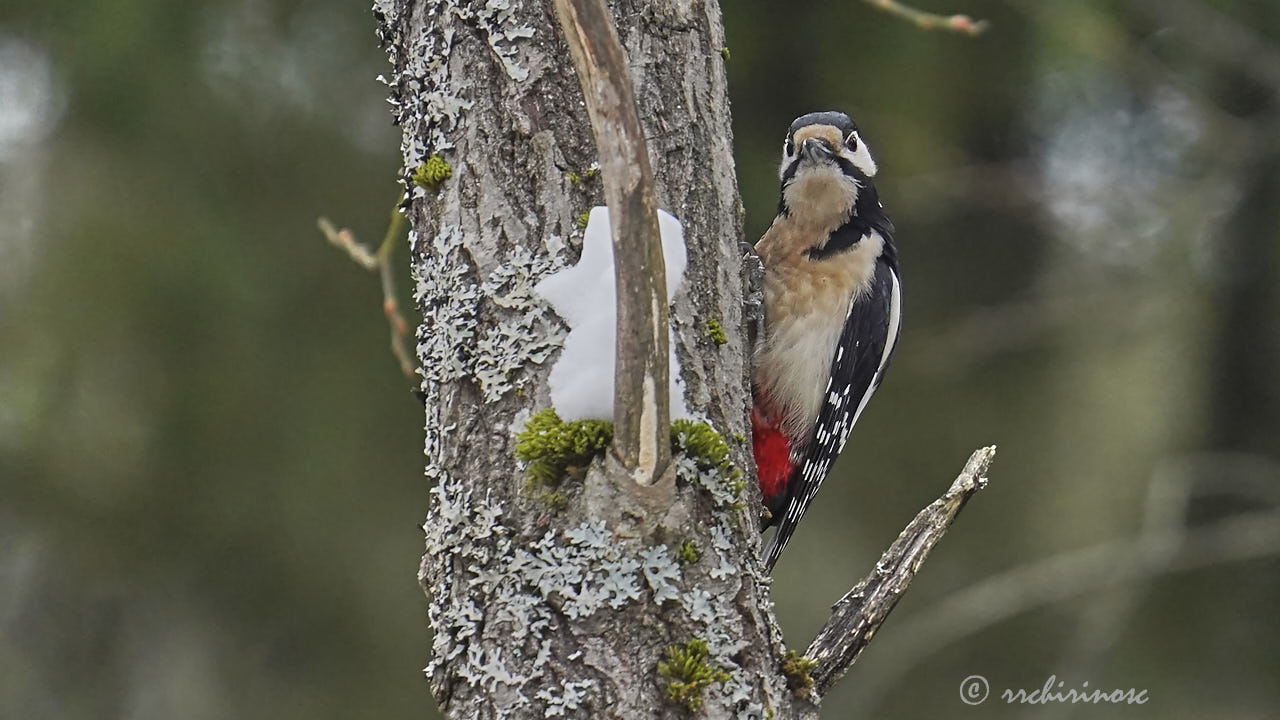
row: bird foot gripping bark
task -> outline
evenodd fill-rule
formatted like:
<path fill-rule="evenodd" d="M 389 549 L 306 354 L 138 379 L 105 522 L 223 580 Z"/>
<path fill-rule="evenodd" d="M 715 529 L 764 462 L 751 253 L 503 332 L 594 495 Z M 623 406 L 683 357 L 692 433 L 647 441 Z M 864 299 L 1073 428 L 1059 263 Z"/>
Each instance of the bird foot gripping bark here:
<path fill-rule="evenodd" d="M 741 273 L 744 287 L 744 321 L 749 350 L 754 354 L 763 325 L 764 317 L 764 266 L 753 245 L 743 241 L 740 245 L 743 252 Z"/>

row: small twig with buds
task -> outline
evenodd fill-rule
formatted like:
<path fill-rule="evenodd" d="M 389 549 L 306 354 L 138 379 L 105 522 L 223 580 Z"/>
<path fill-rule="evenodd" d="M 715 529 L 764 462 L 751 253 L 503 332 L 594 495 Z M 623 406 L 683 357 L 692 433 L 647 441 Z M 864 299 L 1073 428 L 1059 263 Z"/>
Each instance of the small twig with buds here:
<path fill-rule="evenodd" d="M 866 2 L 888 13 L 902 18 L 925 30 L 945 30 L 975 36 L 984 32 L 990 24 L 985 20 L 974 20 L 970 16 L 961 14 L 949 15 L 935 14 L 910 7 L 894 0 L 863 0 Z"/>
<path fill-rule="evenodd" d="M 909 586 L 933 547 L 948 529 L 969 498 L 986 485 L 985 474 L 995 455 L 996 447 L 990 446 L 974 451 L 960 474 L 943 496 L 921 511 L 881 557 L 873 571 L 850 590 L 833 608 L 832 616 L 810 645 L 804 656 L 817 664 L 811 675 L 816 693 L 822 695 L 844 675 L 870 641 Z"/>
<path fill-rule="evenodd" d="M 383 240 L 376 251 L 371 251 L 356 240 L 353 232 L 346 228 L 338 228 L 325 217 L 318 218 L 317 225 L 329 243 L 344 251 L 351 259 L 366 270 L 376 271 L 380 274 L 383 296 L 383 311 L 390 325 L 391 349 L 406 378 L 416 378 L 417 368 L 410 355 L 406 343 L 410 327 L 399 307 L 390 258 L 403 230 L 404 218 L 397 206 L 392 209 L 389 225 Z"/>

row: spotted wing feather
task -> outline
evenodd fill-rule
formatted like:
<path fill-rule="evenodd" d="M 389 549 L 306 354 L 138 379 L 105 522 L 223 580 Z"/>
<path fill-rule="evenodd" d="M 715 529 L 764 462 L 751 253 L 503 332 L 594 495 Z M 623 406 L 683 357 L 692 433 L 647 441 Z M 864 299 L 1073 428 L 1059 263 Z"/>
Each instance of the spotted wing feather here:
<path fill-rule="evenodd" d="M 896 267 L 890 257 L 882 256 L 877 262 L 875 272 L 867 291 L 851 303 L 837 348 L 813 437 L 800 451 L 793 477 L 789 480 L 787 498 L 777 530 L 765 554 L 764 560 L 767 568 L 772 569 L 843 448 L 855 423 L 881 381 L 891 358 L 901 324 L 901 288 Z"/>

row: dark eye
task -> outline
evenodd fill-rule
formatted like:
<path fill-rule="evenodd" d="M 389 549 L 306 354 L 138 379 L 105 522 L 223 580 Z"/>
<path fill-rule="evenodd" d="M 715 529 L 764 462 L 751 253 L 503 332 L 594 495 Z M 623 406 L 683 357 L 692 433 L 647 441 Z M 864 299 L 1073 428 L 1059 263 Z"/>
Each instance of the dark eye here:
<path fill-rule="evenodd" d="M 787 138 L 784 145 L 784 153 L 789 156 L 793 154 L 794 148 L 791 138 Z"/>
<path fill-rule="evenodd" d="M 846 147 L 851 151 L 856 151 L 858 145 L 857 132 L 851 132 L 846 139 L 845 142 Z"/>

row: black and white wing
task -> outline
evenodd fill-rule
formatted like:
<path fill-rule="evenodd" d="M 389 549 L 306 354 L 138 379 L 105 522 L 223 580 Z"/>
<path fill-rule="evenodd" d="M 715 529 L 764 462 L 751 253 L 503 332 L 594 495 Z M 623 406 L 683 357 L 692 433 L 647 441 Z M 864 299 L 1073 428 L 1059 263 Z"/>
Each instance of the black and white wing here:
<path fill-rule="evenodd" d="M 764 556 L 765 567 L 772 569 L 836 459 L 842 451 L 851 430 L 880 383 L 890 361 L 901 327 L 901 284 L 893 256 L 881 256 L 877 261 L 873 278 L 867 291 L 851 303 L 833 361 L 821 408 L 818 415 L 814 437 L 804 448 L 790 481 L 783 516 Z"/>

